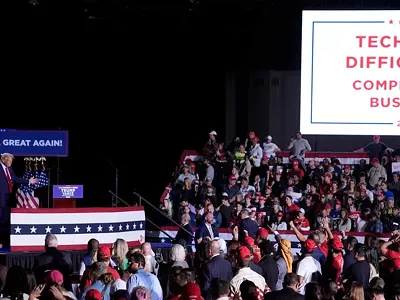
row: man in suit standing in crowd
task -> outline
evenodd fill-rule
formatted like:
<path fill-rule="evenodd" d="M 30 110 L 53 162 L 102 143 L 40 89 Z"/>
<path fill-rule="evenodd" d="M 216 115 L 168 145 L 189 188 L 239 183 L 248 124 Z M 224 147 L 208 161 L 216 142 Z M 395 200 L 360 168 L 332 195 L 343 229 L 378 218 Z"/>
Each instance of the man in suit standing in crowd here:
<path fill-rule="evenodd" d="M 33 177 L 28 180 L 17 177 L 14 173 L 11 167 L 14 157 L 11 153 L 5 153 L 1 155 L 0 182 L 0 224 L 8 223 L 10 215 L 10 196 L 13 191 L 14 184 L 34 184 L 38 183 L 39 179 L 33 178 Z"/>

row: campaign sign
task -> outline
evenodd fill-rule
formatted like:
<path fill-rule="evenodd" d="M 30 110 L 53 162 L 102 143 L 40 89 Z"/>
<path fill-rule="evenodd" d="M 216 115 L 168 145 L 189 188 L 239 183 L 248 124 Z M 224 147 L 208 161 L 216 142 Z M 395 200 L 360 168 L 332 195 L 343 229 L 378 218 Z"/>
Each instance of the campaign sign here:
<path fill-rule="evenodd" d="M 56 199 L 65 198 L 63 199 L 70 198 L 75 198 L 73 199 L 79 198 L 83 198 L 83 185 L 54 185 L 53 188 L 53 198 Z"/>
<path fill-rule="evenodd" d="M 25 131 L 6 129 L 0 129 L 0 153 L 10 153 L 16 156 L 44 156 L 49 157 L 53 156 L 60 157 L 64 157 L 68 156 L 68 131 Z"/>

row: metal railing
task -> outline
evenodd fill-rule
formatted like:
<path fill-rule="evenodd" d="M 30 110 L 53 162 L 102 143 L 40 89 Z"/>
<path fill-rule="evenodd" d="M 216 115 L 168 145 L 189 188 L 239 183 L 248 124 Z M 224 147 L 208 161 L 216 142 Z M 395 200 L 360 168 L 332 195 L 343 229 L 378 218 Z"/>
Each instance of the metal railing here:
<path fill-rule="evenodd" d="M 127 202 L 121 198 L 116 195 L 115 193 L 110 190 L 108 192 L 110 193 L 113 198 L 112 202 L 112 206 L 115 207 L 117 206 L 117 201 L 124 204 L 124 205 L 129 207 L 133 206 L 131 205 Z M 165 231 L 164 230 L 160 228 L 160 226 L 155 223 L 146 216 L 145 218 L 146 222 L 150 223 L 151 225 L 155 227 L 161 232 L 165 234 L 168 238 L 173 239 L 175 239 Z M 140 204 L 139 206 L 141 206 Z"/>
<path fill-rule="evenodd" d="M 141 195 L 134 191 L 133 193 L 139 200 L 138 204 L 140 205 L 138 206 L 144 206 L 146 212 L 146 207 L 151 209 L 161 215 L 165 218 L 170 222 L 188 234 L 192 235 L 192 233 L 187 230 L 180 224 L 174 220 L 170 217 L 165 214 L 158 208 L 147 200 L 141 196 Z M 161 229 L 157 224 L 156 226 L 160 231 Z M 152 222 L 151 222 L 151 223 L 155 224 Z"/>

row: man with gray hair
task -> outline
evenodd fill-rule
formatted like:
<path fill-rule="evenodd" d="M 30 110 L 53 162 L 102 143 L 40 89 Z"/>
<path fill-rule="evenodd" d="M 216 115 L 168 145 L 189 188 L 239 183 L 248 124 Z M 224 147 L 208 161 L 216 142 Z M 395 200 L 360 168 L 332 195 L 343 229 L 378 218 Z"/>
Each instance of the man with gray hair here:
<path fill-rule="evenodd" d="M 49 270 L 57 270 L 61 272 L 63 276 L 64 280 L 64 286 L 68 291 L 72 291 L 72 285 L 70 277 L 71 271 L 72 261 L 69 252 L 62 252 L 57 249 L 58 245 L 58 241 L 57 237 L 53 234 L 47 234 L 45 240 L 45 252 L 36 257 L 33 268 L 38 284 L 44 283 L 44 277 L 45 273 Z"/>
<path fill-rule="evenodd" d="M 223 257 L 220 253 L 220 249 L 221 245 L 216 239 L 207 243 L 206 248 L 206 255 L 208 256 L 209 260 L 204 266 L 200 284 L 201 289 L 203 292 L 203 297 L 206 299 L 212 299 L 211 286 L 212 281 L 219 278 L 227 281 L 231 280 L 233 276 L 231 263 Z"/>
<path fill-rule="evenodd" d="M 13 199 L 9 196 L 13 191 L 14 184 L 36 184 L 39 180 L 35 178 L 25 179 L 20 178 L 15 175 L 11 167 L 14 157 L 11 153 L 3 153 L 0 158 L 1 162 L 0 178 L 0 223 L 8 223 L 10 214 L 10 203 Z"/>

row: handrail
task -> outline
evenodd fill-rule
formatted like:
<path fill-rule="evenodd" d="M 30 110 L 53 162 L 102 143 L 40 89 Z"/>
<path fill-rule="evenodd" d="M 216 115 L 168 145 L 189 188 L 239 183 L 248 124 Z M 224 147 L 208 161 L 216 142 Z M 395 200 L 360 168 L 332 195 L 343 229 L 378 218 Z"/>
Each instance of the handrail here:
<path fill-rule="evenodd" d="M 165 231 L 158 225 L 154 223 L 154 222 L 147 218 L 146 217 L 146 221 L 147 221 L 157 228 L 158 228 L 160 232 L 164 233 L 166 236 L 172 240 L 174 240 L 174 237 L 173 237 Z"/>
<path fill-rule="evenodd" d="M 173 239 L 175 239 L 165 231 L 158 225 L 156 224 L 148 218 L 146 217 L 145 219 L 154 226 L 161 232 L 163 232 L 166 236 L 172 240 Z M 130 207 L 131 205 L 129 204 L 121 198 L 116 195 L 115 193 L 110 190 L 108 192 L 118 200 L 125 204 L 125 205 Z"/>
<path fill-rule="evenodd" d="M 128 203 L 118 196 L 113 192 L 111 190 L 107 191 L 114 197 L 121 202 L 125 204 L 125 205 L 131 207 L 129 206 L 133 206 L 129 204 Z"/>
<path fill-rule="evenodd" d="M 164 214 L 161 210 L 148 201 L 139 194 L 137 192 L 133 191 L 133 194 L 139 197 L 139 204 L 141 207 L 141 202 L 142 200 L 146 202 L 145 203 L 157 211 L 164 216 L 170 221 L 184 231 L 188 234 L 193 235 L 193 233 L 192 233 L 187 230 L 181 225 L 168 216 Z"/>

